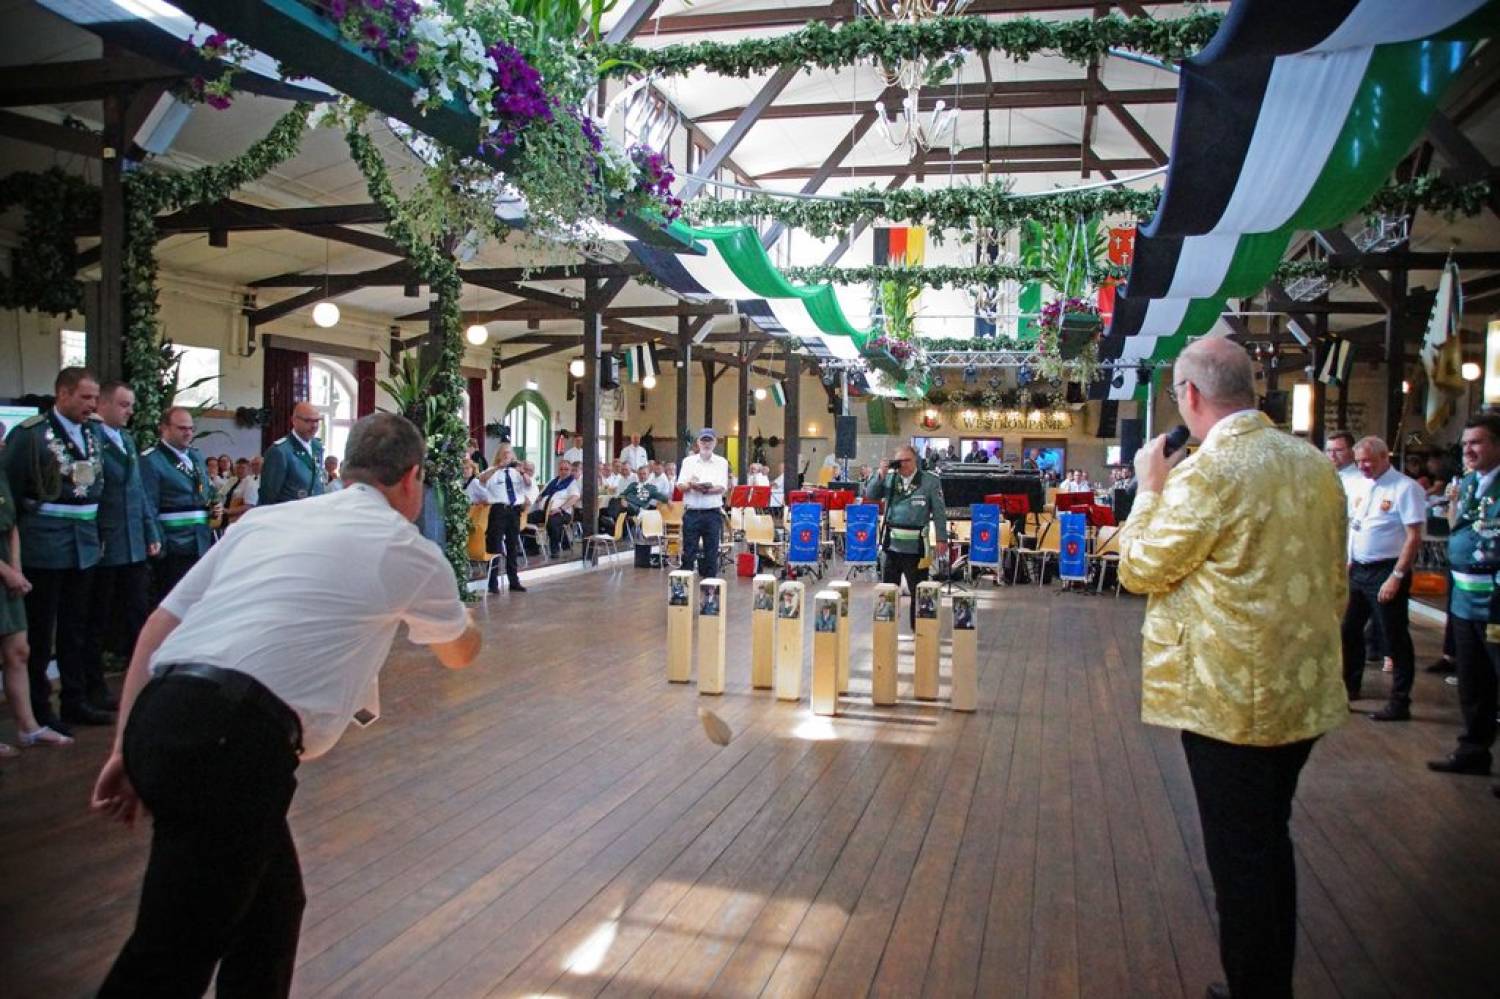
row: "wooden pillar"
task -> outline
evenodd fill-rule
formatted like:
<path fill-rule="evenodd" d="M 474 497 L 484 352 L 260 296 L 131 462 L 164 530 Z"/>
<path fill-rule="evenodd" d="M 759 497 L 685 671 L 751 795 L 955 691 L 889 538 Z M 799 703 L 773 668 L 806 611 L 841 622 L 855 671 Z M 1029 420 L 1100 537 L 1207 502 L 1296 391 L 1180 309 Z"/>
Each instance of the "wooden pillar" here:
<path fill-rule="evenodd" d="M 823 589 L 816 594 L 813 601 L 813 617 L 814 625 L 811 703 L 813 713 L 821 715 L 836 715 L 838 699 L 838 619 L 840 596 L 831 589 Z"/>
<path fill-rule="evenodd" d="M 1400 423 L 1406 402 L 1402 387 L 1404 372 L 1404 345 L 1402 339 L 1402 322 L 1406 304 L 1408 275 L 1404 269 L 1392 269 L 1389 280 L 1391 299 L 1386 315 L 1384 346 L 1387 365 L 1386 382 L 1387 409 L 1384 439 L 1393 454 L 1400 451 L 1399 443 Z"/>
<path fill-rule="evenodd" d="M 687 443 L 694 431 L 690 426 L 689 397 L 692 344 L 688 317 L 684 316 L 678 318 L 678 334 L 677 338 L 678 354 L 676 373 L 676 457 L 679 462 L 687 455 Z"/>
<path fill-rule="evenodd" d="M 714 410 L 715 362 L 705 359 L 702 363 L 704 378 L 704 390 L 703 395 L 704 411 L 703 427 L 714 427 Z M 719 437 L 725 436 L 720 428 L 714 428 L 720 431 Z"/>
<path fill-rule="evenodd" d="M 851 645 L 851 632 L 850 605 L 853 585 L 847 581 L 834 581 L 829 584 L 829 588 L 839 595 L 840 601 L 838 627 L 838 658 L 837 687 L 839 694 L 848 694 L 850 687 L 851 661 L 850 655 Z"/>
<path fill-rule="evenodd" d="M 674 570 L 669 575 L 667 619 L 667 680 L 672 683 L 688 683 L 691 677 L 692 655 L 692 630 L 693 610 L 691 599 L 694 573 L 689 570 Z"/>
<path fill-rule="evenodd" d="M 593 534 L 597 528 L 599 486 L 598 475 L 598 444 L 599 359 L 602 346 L 602 312 L 595 304 L 583 316 L 582 345 L 585 373 L 578 387 L 578 416 L 581 426 L 576 430 L 583 435 L 583 458 L 581 514 L 585 536 Z M 592 278 L 585 280 L 585 299 L 591 303 L 596 302 L 600 283 L 599 279 Z"/>
<path fill-rule="evenodd" d="M 123 374 L 123 276 L 125 261 L 125 215 L 123 177 L 125 153 L 130 137 L 125 134 L 125 121 L 129 96 L 117 93 L 106 96 L 103 101 L 104 130 L 101 166 L 100 277 L 97 300 L 87 340 L 89 362 L 103 381 L 118 378 Z"/>
<path fill-rule="evenodd" d="M 785 394 L 784 417 L 784 459 L 785 465 L 784 496 L 801 487 L 798 478 L 800 455 L 800 400 L 801 356 L 791 351 L 788 345 L 785 380 L 783 386 Z"/>
<path fill-rule="evenodd" d="M 749 382 L 750 366 L 746 356 L 746 349 L 742 343 L 738 376 L 737 423 L 738 427 L 737 434 L 738 441 L 736 474 L 738 482 L 742 484 L 748 482 L 749 444 L 749 404 L 751 391 Z M 742 317 L 741 324 L 747 323 Z"/>
<path fill-rule="evenodd" d="M 899 602 L 899 584 L 882 583 L 875 586 L 872 634 L 872 700 L 875 705 L 884 706 L 895 705 L 897 696 L 897 656 L 898 626 L 896 620 Z"/>
<path fill-rule="evenodd" d="M 700 695 L 723 695 L 725 687 L 725 581 L 720 578 L 709 578 L 699 583 L 698 658 L 698 686 Z"/>
<path fill-rule="evenodd" d="M 776 578 L 770 574 L 758 574 L 753 579 L 751 682 L 752 689 L 771 689 L 773 685 L 775 651 L 774 630 L 775 618 Z"/>
<path fill-rule="evenodd" d="M 939 689 L 939 657 L 941 633 L 941 584 L 933 581 L 918 583 L 914 598 L 917 603 L 915 634 L 914 677 L 914 696 L 921 700 L 936 700 Z"/>
<path fill-rule="evenodd" d="M 974 594 L 954 593 L 953 600 L 952 664 L 952 706 L 954 710 L 970 712 L 977 708 L 977 602 Z"/>
<path fill-rule="evenodd" d="M 1327 431 L 1325 416 L 1327 396 L 1327 385 L 1320 379 L 1321 367 L 1328 349 L 1328 313 L 1319 313 L 1314 319 L 1316 336 L 1309 348 L 1309 365 L 1311 369 L 1312 417 L 1309 439 L 1314 446 L 1321 450 L 1324 445 Z"/>
<path fill-rule="evenodd" d="M 780 584 L 777 601 L 776 628 L 775 696 L 779 700 L 799 701 L 803 659 L 803 646 L 804 588 L 801 582 L 787 581 Z"/>

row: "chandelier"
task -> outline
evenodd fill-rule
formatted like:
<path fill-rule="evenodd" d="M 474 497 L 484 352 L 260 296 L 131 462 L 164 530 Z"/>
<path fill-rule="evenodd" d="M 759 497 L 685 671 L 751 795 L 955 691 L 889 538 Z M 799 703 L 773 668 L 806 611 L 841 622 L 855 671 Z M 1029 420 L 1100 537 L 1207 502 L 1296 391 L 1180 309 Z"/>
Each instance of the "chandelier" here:
<path fill-rule="evenodd" d="M 958 53 L 933 63 L 922 57 L 899 60 L 895 66 L 881 65 L 880 71 L 886 86 L 906 91 L 895 116 L 888 111 L 884 100 L 877 99 L 874 106 L 882 135 L 893 147 L 904 150 L 909 157 L 915 157 L 952 137 L 956 127 L 957 107 L 950 108 L 944 100 L 937 100 L 931 111 L 924 115 L 921 109 L 922 87 L 944 81 L 951 75 L 959 72 L 963 63 L 963 53 Z M 860 0 L 860 4 L 869 16 L 900 24 L 917 24 L 945 16 L 956 16 L 969 6 L 971 0 Z"/>

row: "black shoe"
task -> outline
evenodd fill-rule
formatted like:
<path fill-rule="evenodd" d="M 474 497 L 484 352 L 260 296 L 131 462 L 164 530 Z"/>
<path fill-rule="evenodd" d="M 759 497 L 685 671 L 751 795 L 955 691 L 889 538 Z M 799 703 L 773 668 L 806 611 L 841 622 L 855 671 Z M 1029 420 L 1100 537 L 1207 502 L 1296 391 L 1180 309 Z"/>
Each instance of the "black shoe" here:
<path fill-rule="evenodd" d="M 497 594 L 501 592 L 501 588 L 499 585 L 498 581 L 490 581 L 487 588 L 487 592 Z"/>
<path fill-rule="evenodd" d="M 1440 657 L 1440 658 L 1424 668 L 1424 672 L 1430 674 L 1437 674 L 1441 675 L 1452 674 L 1456 671 L 1455 663 L 1450 659 L 1446 657 Z"/>
<path fill-rule="evenodd" d="M 512 581 L 509 587 L 510 591 L 514 593 L 522 593 L 527 592 L 526 588 L 518 581 Z"/>
<path fill-rule="evenodd" d="M 1373 721 L 1381 722 L 1390 721 L 1409 721 L 1411 717 L 1409 705 L 1393 702 L 1370 714 L 1369 718 Z"/>
<path fill-rule="evenodd" d="M 1213 982 L 1207 988 L 1205 994 L 1206 999 L 1231 999 L 1231 994 L 1226 984 L 1221 982 Z"/>
<path fill-rule="evenodd" d="M 1491 771 L 1491 759 L 1489 754 L 1477 755 L 1462 755 L 1455 753 L 1441 759 L 1427 762 L 1427 767 L 1433 772 L 1475 775 L 1488 775 Z"/>
<path fill-rule="evenodd" d="M 115 717 L 112 712 L 102 710 L 87 704 L 82 704 L 69 707 L 64 707 L 61 712 L 62 720 L 69 724 L 89 726 L 106 726 L 114 723 Z"/>

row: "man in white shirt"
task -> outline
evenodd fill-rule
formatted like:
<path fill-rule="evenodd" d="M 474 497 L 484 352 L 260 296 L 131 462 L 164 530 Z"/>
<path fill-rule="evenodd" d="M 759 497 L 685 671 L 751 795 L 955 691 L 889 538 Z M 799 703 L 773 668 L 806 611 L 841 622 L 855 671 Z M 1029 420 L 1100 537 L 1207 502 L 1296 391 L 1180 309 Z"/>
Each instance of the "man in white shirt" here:
<path fill-rule="evenodd" d="M 650 475 L 647 482 L 666 496 L 671 497 L 676 481 L 665 474 L 664 467 L 661 462 L 653 460 L 650 464 Z"/>
<path fill-rule="evenodd" d="M 571 548 L 571 541 L 568 535 L 568 527 L 572 522 L 582 497 L 581 478 L 573 474 L 573 465 L 565 459 L 558 462 L 558 474 L 539 492 L 536 502 L 539 506 L 528 514 L 529 521 L 544 525 L 548 536 L 550 556 L 556 557 L 563 548 Z"/>
<path fill-rule="evenodd" d="M 771 487 L 770 508 L 774 510 L 783 508 L 785 504 L 784 493 L 784 473 L 785 463 L 778 465 L 778 474 L 770 483 Z"/>
<path fill-rule="evenodd" d="M 512 593 L 527 592 L 518 577 L 518 562 L 521 551 L 520 527 L 522 514 L 526 504 L 524 473 L 515 461 L 512 447 L 502 443 L 496 450 L 491 466 L 475 478 L 474 483 L 478 488 L 470 495 L 483 497 L 479 501 L 489 505 L 485 544 L 487 552 L 496 553 L 503 549 L 505 556 L 505 572 Z M 494 566 L 488 580 L 488 592 L 499 593 L 499 566 Z"/>
<path fill-rule="evenodd" d="M 570 447 L 564 453 L 561 459 L 569 462 L 571 466 L 579 469 L 581 478 L 581 463 L 584 459 L 583 438 L 581 434 L 573 434 Z"/>
<path fill-rule="evenodd" d="M 1355 494 L 1364 490 L 1366 479 L 1355 462 L 1354 451 L 1355 439 L 1352 433 L 1344 430 L 1338 430 L 1329 434 L 1325 443 L 1325 454 L 1335 466 L 1346 492 L 1352 499 Z"/>
<path fill-rule="evenodd" d="M 351 431 L 346 456 L 347 489 L 298 502 L 255 509 L 202 558 L 147 620 L 127 672 L 114 747 L 92 791 L 91 809 L 130 825 L 143 804 L 153 817 L 153 839 L 135 928 L 101 988 L 100 995 L 203 995 L 215 973 L 224 994 L 275 997 L 289 994 L 305 898 L 298 861 L 286 817 L 295 790 L 298 761 L 327 753 L 362 706 L 370 709 L 375 680 L 403 621 L 410 641 L 431 646 L 438 660 L 454 670 L 470 664 L 479 651 L 481 638 L 460 601 L 451 568 L 437 547 L 420 536 L 412 524 L 422 505 L 424 444 L 420 431 L 400 416 L 378 412 L 359 421 Z"/>
<path fill-rule="evenodd" d="M 747 484 L 753 487 L 770 487 L 771 483 L 766 467 L 757 463 L 750 466 Z"/>
<path fill-rule="evenodd" d="M 1345 685 L 1351 702 L 1359 700 L 1365 660 L 1364 626 L 1372 614 L 1379 614 L 1383 636 L 1394 666 L 1390 696 L 1387 705 L 1369 716 L 1376 721 L 1401 721 L 1410 719 L 1410 694 L 1415 670 L 1413 645 L 1409 630 L 1408 611 L 1412 569 L 1420 544 L 1425 515 L 1425 493 L 1420 485 L 1391 466 L 1387 445 L 1377 437 L 1365 437 L 1354 446 L 1355 461 L 1369 484 L 1352 502 L 1349 523 L 1349 599 L 1342 625 L 1342 651 Z"/>
<path fill-rule="evenodd" d="M 650 460 L 645 448 L 640 444 L 640 435 L 632 434 L 629 438 L 629 444 L 620 452 L 619 460 L 626 465 L 629 472 L 634 473 L 643 466 L 647 465 Z"/>
<path fill-rule="evenodd" d="M 718 576 L 719 547 L 723 521 L 723 497 L 730 485 L 729 465 L 725 458 L 714 453 L 716 434 L 712 428 L 702 428 L 697 437 L 697 452 L 686 457 L 677 478 L 677 485 L 683 489 L 684 503 L 682 565 L 686 568 L 696 563 L 700 580 Z"/>

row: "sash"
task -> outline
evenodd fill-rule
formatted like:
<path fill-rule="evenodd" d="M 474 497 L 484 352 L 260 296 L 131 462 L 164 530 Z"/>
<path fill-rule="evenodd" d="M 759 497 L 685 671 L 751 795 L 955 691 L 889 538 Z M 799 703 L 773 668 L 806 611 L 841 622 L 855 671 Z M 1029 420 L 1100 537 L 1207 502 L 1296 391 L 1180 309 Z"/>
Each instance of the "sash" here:
<path fill-rule="evenodd" d="M 64 519 L 83 521 L 94 521 L 97 517 L 98 504 L 94 503 L 76 504 L 66 504 L 47 502 L 38 504 L 37 511 L 42 515 Z"/>
<path fill-rule="evenodd" d="M 160 512 L 157 517 L 163 524 L 169 527 L 179 527 L 200 524 L 208 525 L 209 521 L 209 511 L 199 509 L 167 512 Z"/>

